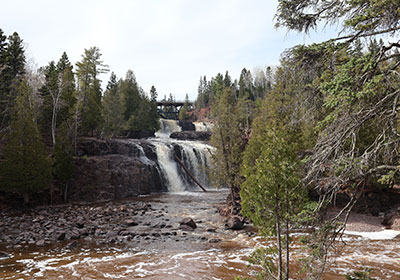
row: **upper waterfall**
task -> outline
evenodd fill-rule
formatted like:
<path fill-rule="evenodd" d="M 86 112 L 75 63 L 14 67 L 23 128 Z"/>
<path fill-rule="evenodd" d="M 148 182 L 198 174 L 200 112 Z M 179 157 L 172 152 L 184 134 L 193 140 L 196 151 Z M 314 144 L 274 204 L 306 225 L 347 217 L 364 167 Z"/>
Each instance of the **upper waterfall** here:
<path fill-rule="evenodd" d="M 156 137 L 159 138 L 169 138 L 170 134 L 174 132 L 178 132 L 181 131 L 181 128 L 176 120 L 160 119 L 160 130 L 158 130 L 155 134 Z"/>

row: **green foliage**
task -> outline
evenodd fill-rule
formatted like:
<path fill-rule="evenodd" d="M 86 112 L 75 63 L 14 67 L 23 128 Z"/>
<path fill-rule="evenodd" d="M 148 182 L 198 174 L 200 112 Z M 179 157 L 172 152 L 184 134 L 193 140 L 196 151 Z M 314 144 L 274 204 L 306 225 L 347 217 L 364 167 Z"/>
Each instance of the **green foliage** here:
<path fill-rule="evenodd" d="M 28 93 L 29 89 L 27 84 L 24 80 L 21 84 L 18 90 L 18 95 L 16 100 L 16 104 L 11 124 L 11 131 L 9 135 L 8 140 L 3 152 L 3 160 L 0 166 L 1 188 L 5 191 L 17 194 L 23 197 L 25 204 L 29 202 L 30 195 L 48 187 L 51 181 L 51 162 L 42 141 L 36 124 L 33 120 L 33 116 Z"/>
<path fill-rule="evenodd" d="M 365 271 L 359 272 L 356 271 L 351 274 L 347 274 L 346 276 L 346 280 L 376 280 L 376 278 L 373 278 L 369 276 L 371 274 L 369 273 L 373 271 L 374 270 L 366 268 Z"/>
<path fill-rule="evenodd" d="M 68 180 L 72 177 L 74 169 L 73 162 L 73 151 L 71 141 L 68 135 L 68 130 L 65 123 L 60 126 L 57 136 L 56 143 L 54 147 L 54 153 L 53 170 L 54 178 L 64 184 L 68 182 Z"/>
<path fill-rule="evenodd" d="M 184 104 L 179 113 L 179 120 L 186 121 L 189 119 L 188 111 L 189 109 L 189 101 L 188 94 L 186 94 L 185 100 Z"/>
<path fill-rule="evenodd" d="M 133 71 L 129 70 L 126 75 L 125 79 L 121 81 L 120 86 L 121 96 L 124 107 L 122 111 L 124 115 L 125 127 L 126 130 L 141 131 L 146 130 L 151 131 L 155 131 L 159 129 L 159 124 L 158 120 L 159 118 L 157 111 L 157 105 L 156 101 L 157 95 L 156 89 L 152 86 L 150 98 L 147 96 L 137 82 Z"/>
<path fill-rule="evenodd" d="M 212 144 L 216 148 L 216 152 L 213 155 L 213 163 L 212 172 L 216 185 L 224 186 L 228 186 L 238 192 L 242 179 L 240 175 L 240 167 L 242 160 L 242 155 L 247 141 L 245 137 L 246 135 L 244 132 L 245 126 L 241 121 L 234 95 L 234 91 L 230 88 L 225 88 L 213 110 L 216 114 L 215 118 L 216 122 L 211 140 Z"/>
<path fill-rule="evenodd" d="M 112 137 L 120 135 L 124 127 L 124 103 L 121 95 L 120 88 L 120 83 L 118 83 L 116 75 L 112 72 L 102 101 L 103 105 L 103 116 L 104 122 L 103 131 L 103 135 L 107 137 Z"/>
<path fill-rule="evenodd" d="M 398 18 L 400 17 L 400 12 L 398 0 L 378 0 L 374 1 L 366 0 L 337 1 L 333 0 L 321 1 L 316 1 L 298 0 L 294 1 L 288 0 L 279 0 L 278 8 L 276 16 L 277 20 L 276 27 L 284 26 L 290 29 L 302 32 L 308 32 L 312 29 L 316 29 L 319 22 L 324 22 L 328 24 L 335 24 L 344 19 L 344 26 L 352 31 L 371 32 L 371 31 L 380 32 L 387 30 L 392 31 L 396 30 L 399 26 Z"/>
<path fill-rule="evenodd" d="M 19 36 L 15 31 L 11 36 L 8 37 L 8 41 L 6 43 L 6 37 L 0 28 L 0 101 L 0 131 L 8 127 L 10 123 L 10 118 L 18 91 L 19 85 L 25 73 L 25 57 L 22 39 Z"/>
<path fill-rule="evenodd" d="M 252 279 L 257 280 L 272 279 L 276 279 L 271 275 L 276 275 L 277 271 L 277 267 L 275 262 L 273 256 L 276 255 L 277 251 L 275 247 L 267 247 L 265 248 L 258 248 L 249 256 L 248 261 L 251 266 L 259 268 L 255 277 L 256 278 L 241 277 L 237 277 L 236 280 L 250 280 Z"/>
<path fill-rule="evenodd" d="M 79 98 L 79 108 L 81 120 L 81 127 L 82 133 L 86 135 L 90 134 L 93 136 L 98 133 L 103 121 L 101 112 L 102 112 L 101 96 L 102 94 L 100 84 L 101 86 L 101 81 L 97 78 L 100 74 L 108 72 L 108 66 L 101 61 L 101 55 L 99 48 L 95 47 L 93 47 L 84 50 L 84 54 L 82 56 L 82 60 L 76 64 L 77 68 L 76 74 L 78 80 Z"/>

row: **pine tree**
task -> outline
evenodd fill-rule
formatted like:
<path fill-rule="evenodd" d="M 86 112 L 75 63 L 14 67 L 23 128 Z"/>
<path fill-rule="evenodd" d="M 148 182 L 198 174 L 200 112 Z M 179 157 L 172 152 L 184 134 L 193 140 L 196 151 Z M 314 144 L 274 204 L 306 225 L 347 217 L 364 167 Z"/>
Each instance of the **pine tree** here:
<path fill-rule="evenodd" d="M 124 125 L 124 115 L 123 113 L 124 109 L 124 105 L 123 100 L 120 93 L 120 84 L 118 83 L 116 75 L 112 71 L 103 99 L 103 113 L 104 125 L 103 132 L 105 136 L 110 137 L 118 136 L 122 132 Z"/>
<path fill-rule="evenodd" d="M 184 104 L 179 113 L 179 120 L 186 121 L 189 119 L 188 110 L 189 112 L 189 99 L 188 94 L 186 94 L 185 99 L 185 100 Z"/>
<path fill-rule="evenodd" d="M 61 57 L 57 64 L 57 70 L 59 78 L 59 82 L 61 94 L 61 102 L 59 107 L 59 111 L 57 117 L 57 123 L 62 123 L 66 122 L 68 123 L 72 122 L 72 118 L 74 114 L 74 108 L 77 102 L 75 86 L 75 79 L 73 71 L 73 67 L 69 60 L 68 55 L 64 52 Z"/>
<path fill-rule="evenodd" d="M 26 81 L 23 81 L 18 89 L 18 94 L 11 122 L 11 131 L 8 138 L 8 142 L 4 148 L 3 153 L 3 160 L 0 165 L 1 187 L 4 191 L 17 194 L 23 198 L 25 204 L 29 203 L 30 197 L 33 194 L 48 187 L 51 181 L 51 161 L 45 150 L 37 125 L 33 120 L 33 116 L 31 106 L 29 100 L 29 89 Z"/>
<path fill-rule="evenodd" d="M 140 96 L 139 87 L 137 83 L 136 78 L 132 70 L 128 70 L 125 78 L 122 82 L 121 87 L 121 93 L 123 97 L 125 107 L 124 112 L 124 118 L 128 125 L 128 129 L 135 129 L 135 123 L 134 119 L 138 117 L 138 112 L 140 105 Z"/>
<path fill-rule="evenodd" d="M 82 133 L 87 135 L 89 134 L 93 136 L 98 133 L 99 129 L 102 124 L 102 108 L 101 99 L 102 95 L 101 88 L 101 81 L 97 78 L 100 74 L 108 72 L 108 66 L 104 64 L 101 60 L 102 55 L 98 47 L 93 47 L 85 50 L 81 61 L 76 64 L 77 68 L 77 73 L 79 92 L 79 107 Z"/>
<path fill-rule="evenodd" d="M 9 35 L 7 45 L 4 50 L 4 39 L 1 43 L 3 46 L 3 65 L 1 70 L 0 81 L 0 129 L 3 129 L 9 126 L 11 112 L 14 105 L 18 87 L 20 83 L 25 72 L 25 58 L 24 51 L 22 43 L 22 39 L 19 37 L 18 33 L 14 32 L 10 37 Z"/>

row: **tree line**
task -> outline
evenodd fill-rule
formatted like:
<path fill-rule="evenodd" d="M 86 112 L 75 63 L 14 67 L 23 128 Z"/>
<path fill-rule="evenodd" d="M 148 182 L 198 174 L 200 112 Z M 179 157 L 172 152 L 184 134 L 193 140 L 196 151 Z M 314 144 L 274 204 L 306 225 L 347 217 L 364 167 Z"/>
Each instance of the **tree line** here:
<path fill-rule="evenodd" d="M 72 158 L 76 155 L 79 138 L 83 136 L 102 137 L 117 137 L 126 135 L 129 131 L 155 131 L 159 128 L 156 99 L 157 91 L 153 85 L 148 95 L 139 85 L 132 70 L 128 70 L 125 78 L 118 79 L 113 72 L 104 92 L 101 87 L 100 75 L 109 72 L 109 68 L 101 59 L 102 54 L 97 46 L 85 49 L 81 59 L 74 67 L 65 52 L 57 62 L 53 61 L 38 69 L 33 69 L 27 64 L 22 40 L 16 32 L 7 37 L 0 28 L 0 138 L 1 142 L 0 189 L 6 192 L 15 194 L 23 198 L 25 203 L 28 203 L 32 195 L 42 190 L 49 189 L 52 200 L 54 190 L 63 191 L 72 175 L 73 169 Z"/>
<path fill-rule="evenodd" d="M 400 133 L 399 119 L 400 75 L 400 43 L 398 39 L 400 16 L 398 6 L 394 1 L 292 1 L 280 0 L 276 16 L 276 26 L 307 33 L 317 27 L 320 22 L 331 23 L 343 22 L 344 35 L 321 43 L 295 46 L 282 53 L 280 63 L 259 88 L 251 79 L 246 69 L 242 71 L 239 81 L 232 82 L 227 72 L 225 76 L 220 74 L 208 81 L 201 76 L 196 104 L 201 107 L 211 106 L 215 122 L 212 141 L 216 149 L 212 171 L 216 184 L 228 186 L 231 191 L 229 199 L 232 214 L 241 213 L 252 220 L 264 236 L 275 236 L 275 247 L 257 249 L 249 260 L 262 268 L 256 279 L 288 279 L 299 273 L 303 279 L 319 279 L 324 270 L 329 251 L 334 246 L 334 242 L 344 231 L 345 225 L 338 222 L 337 216 L 321 222 L 319 214 L 326 206 L 333 202 L 338 193 L 346 193 L 349 201 L 340 212 L 347 217 L 357 201 L 369 191 L 391 190 L 400 180 L 399 155 Z M 292 260 L 290 254 L 292 239 L 289 234 L 292 228 L 300 229 L 313 225 L 316 231 L 301 240 L 308 246 L 308 256 L 302 260 L 304 269 L 302 273 L 289 270 Z M 310 201 L 310 193 L 319 195 L 317 201 Z M 362 279 L 369 279 L 366 273 L 358 273 Z"/>

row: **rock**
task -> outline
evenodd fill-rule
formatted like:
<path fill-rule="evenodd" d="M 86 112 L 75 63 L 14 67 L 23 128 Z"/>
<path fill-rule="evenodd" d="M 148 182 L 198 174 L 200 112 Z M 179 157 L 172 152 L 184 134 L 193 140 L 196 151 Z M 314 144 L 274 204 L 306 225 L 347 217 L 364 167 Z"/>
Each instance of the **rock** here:
<path fill-rule="evenodd" d="M 65 240 L 66 234 L 67 233 L 63 232 L 61 233 L 57 236 L 57 240 L 61 241 Z"/>
<path fill-rule="evenodd" d="M 181 140 L 188 140 L 205 141 L 209 141 L 211 137 L 211 132 L 205 131 L 182 131 L 180 132 L 173 132 L 170 136 L 170 138 Z"/>
<path fill-rule="evenodd" d="M 6 259 L 11 258 L 11 255 L 5 252 L 1 251 L 0 252 L 0 259 Z"/>
<path fill-rule="evenodd" d="M 190 218 L 184 218 L 180 223 L 180 227 L 182 230 L 182 227 L 188 227 L 192 229 L 192 230 L 196 228 L 197 228 L 197 226 L 195 222 Z"/>
<path fill-rule="evenodd" d="M 73 241 L 71 242 L 63 248 L 68 249 L 70 250 L 73 249 L 77 247 L 78 243 L 77 241 Z"/>
<path fill-rule="evenodd" d="M 153 137 L 155 136 L 154 131 L 144 130 L 136 131 L 138 130 L 127 130 L 122 133 L 124 134 L 126 138 L 131 139 L 137 139 Z"/>
<path fill-rule="evenodd" d="M 221 241 L 221 239 L 217 238 L 212 238 L 207 241 L 210 243 L 217 243 Z"/>
<path fill-rule="evenodd" d="M 36 246 L 42 247 L 40 246 L 45 246 L 45 240 L 42 239 L 36 242 Z"/>
<path fill-rule="evenodd" d="M 179 126 L 180 126 L 182 131 L 195 131 L 195 126 L 192 122 L 188 121 L 186 121 L 180 120 L 179 122 Z"/>
<path fill-rule="evenodd" d="M 216 232 L 216 229 L 214 228 L 207 228 L 206 231 L 209 232 Z"/>
<path fill-rule="evenodd" d="M 187 225 L 183 224 L 181 224 L 179 228 L 182 230 L 187 231 L 194 231 L 194 228 L 191 227 Z"/>
<path fill-rule="evenodd" d="M 227 223 L 227 227 L 228 229 L 237 230 L 243 229 L 244 225 L 242 219 L 241 219 L 237 216 L 233 216 L 231 217 L 230 217 Z"/>
<path fill-rule="evenodd" d="M 381 223 L 385 228 L 386 229 L 391 229 L 392 225 L 393 225 L 394 221 L 398 216 L 399 218 L 399 211 L 400 209 L 395 209 L 397 210 L 392 210 L 388 211 L 384 214 L 384 218 L 382 222 Z"/>
<path fill-rule="evenodd" d="M 131 219 L 127 219 L 124 221 L 124 225 L 129 227 L 132 226 L 137 226 L 138 224 L 138 223 Z"/>
<path fill-rule="evenodd" d="M 165 228 L 167 226 L 166 223 L 162 222 L 158 222 L 160 223 L 157 223 L 151 227 L 155 228 Z"/>

